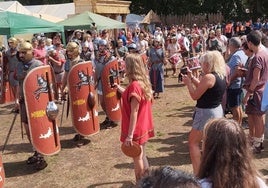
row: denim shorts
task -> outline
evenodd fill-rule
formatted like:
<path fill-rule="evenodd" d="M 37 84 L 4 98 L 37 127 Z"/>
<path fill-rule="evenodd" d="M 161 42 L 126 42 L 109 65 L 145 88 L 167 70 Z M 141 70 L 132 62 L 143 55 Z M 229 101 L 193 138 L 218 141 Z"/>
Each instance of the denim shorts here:
<path fill-rule="evenodd" d="M 227 101 L 228 107 L 232 108 L 238 106 L 240 106 L 242 101 L 242 89 L 240 88 L 236 89 L 228 89 L 227 92 Z"/>
<path fill-rule="evenodd" d="M 204 127 L 208 120 L 212 119 L 213 118 L 219 118 L 223 117 L 223 110 L 221 105 L 217 106 L 219 107 L 213 108 L 200 108 L 196 107 L 193 118 L 193 123 L 192 128 L 197 130 L 201 131 L 205 128 Z"/>

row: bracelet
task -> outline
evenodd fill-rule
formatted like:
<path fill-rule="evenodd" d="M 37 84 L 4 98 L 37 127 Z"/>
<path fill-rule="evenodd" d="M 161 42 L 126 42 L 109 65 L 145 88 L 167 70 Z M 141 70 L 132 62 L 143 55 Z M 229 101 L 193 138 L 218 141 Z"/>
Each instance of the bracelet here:
<path fill-rule="evenodd" d="M 132 137 L 128 136 L 126 137 L 129 139 L 133 139 L 133 135 Z"/>

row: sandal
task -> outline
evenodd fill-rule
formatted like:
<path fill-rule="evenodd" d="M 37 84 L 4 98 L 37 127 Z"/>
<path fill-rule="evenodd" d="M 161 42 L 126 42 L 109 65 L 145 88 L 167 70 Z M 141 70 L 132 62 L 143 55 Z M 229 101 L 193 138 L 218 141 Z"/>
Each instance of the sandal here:
<path fill-rule="evenodd" d="M 19 109 L 14 109 L 16 108 L 12 109 L 12 111 L 10 112 L 15 113 L 19 113 Z"/>
<path fill-rule="evenodd" d="M 79 134 L 76 134 L 73 139 L 74 142 L 76 142 L 83 139 L 85 137 Z"/>
<path fill-rule="evenodd" d="M 43 157 L 40 157 L 35 165 L 35 169 L 37 170 L 41 170 L 45 169 L 48 165 L 46 161 L 45 161 Z"/>
<path fill-rule="evenodd" d="M 107 124 L 105 128 L 108 129 L 110 129 L 115 127 L 118 126 L 118 123 L 114 122 L 115 121 L 110 121 L 108 125 Z"/>
<path fill-rule="evenodd" d="M 29 157 L 26 162 L 28 165 L 37 163 L 39 159 L 41 156 L 38 152 L 35 151 L 33 156 Z"/>
<path fill-rule="evenodd" d="M 77 147 L 79 148 L 85 145 L 85 141 L 83 140 L 79 140 L 76 144 Z"/>
<path fill-rule="evenodd" d="M 108 117 L 106 117 L 104 121 L 101 123 L 100 122 L 100 126 L 106 127 L 105 126 L 110 123 L 110 121 Z"/>

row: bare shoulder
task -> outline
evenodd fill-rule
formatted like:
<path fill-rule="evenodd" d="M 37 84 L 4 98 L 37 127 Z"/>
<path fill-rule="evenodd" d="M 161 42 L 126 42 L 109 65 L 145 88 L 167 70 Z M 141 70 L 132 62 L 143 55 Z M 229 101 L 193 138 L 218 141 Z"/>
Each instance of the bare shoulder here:
<path fill-rule="evenodd" d="M 200 84 L 204 84 L 205 85 L 209 88 L 213 87 L 215 83 L 216 79 L 214 75 L 210 73 L 205 75 L 204 75 L 200 81 Z"/>

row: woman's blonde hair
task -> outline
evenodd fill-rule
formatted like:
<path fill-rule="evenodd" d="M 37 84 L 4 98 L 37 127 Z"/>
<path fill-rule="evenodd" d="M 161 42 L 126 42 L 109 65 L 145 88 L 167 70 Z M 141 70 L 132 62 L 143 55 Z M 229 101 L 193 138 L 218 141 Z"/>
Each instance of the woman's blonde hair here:
<path fill-rule="evenodd" d="M 208 51 L 200 57 L 200 63 L 207 63 L 209 67 L 209 72 L 214 72 L 218 74 L 220 78 L 222 78 L 223 79 L 226 75 L 226 67 L 224 59 L 221 53 L 220 52 L 215 50 L 216 51 Z"/>
<path fill-rule="evenodd" d="M 142 59 L 140 55 L 136 54 L 128 54 L 125 60 L 126 64 L 126 74 L 130 81 L 138 81 L 144 93 L 145 97 L 147 100 L 151 100 L 152 98 L 152 89 L 145 66 Z"/>

